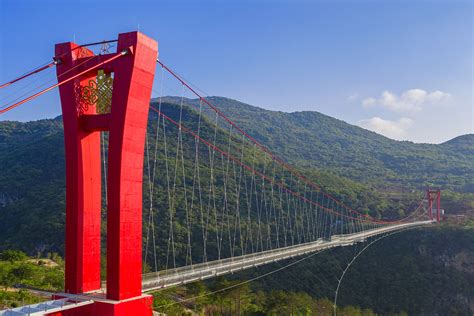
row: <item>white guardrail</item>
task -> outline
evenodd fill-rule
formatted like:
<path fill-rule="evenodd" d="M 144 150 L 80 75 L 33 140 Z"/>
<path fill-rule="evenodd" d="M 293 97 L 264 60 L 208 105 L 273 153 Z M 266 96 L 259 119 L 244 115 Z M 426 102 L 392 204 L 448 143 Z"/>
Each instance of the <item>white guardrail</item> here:
<path fill-rule="evenodd" d="M 72 300 L 68 298 L 64 298 L 55 300 L 43 302 L 26 306 L 23 306 L 11 309 L 0 311 L 0 316 L 36 316 L 45 315 L 53 313 L 59 313 L 66 310 L 75 308 L 95 303 L 90 299 L 76 300 Z"/>
<path fill-rule="evenodd" d="M 381 234 L 413 227 L 431 224 L 436 221 L 417 221 L 419 222 L 406 223 L 377 228 L 358 233 L 343 235 L 333 235 L 330 240 L 319 239 L 315 241 L 297 245 L 246 255 L 171 269 L 154 273 L 144 274 L 142 284 L 143 292 L 148 292 L 173 286 L 188 283 L 238 271 L 285 259 L 330 248 L 342 246 L 349 246 L 359 242 L 364 242 L 367 238 Z M 0 316 L 29 315 L 44 315 L 63 311 L 85 305 L 92 304 L 96 298 L 94 295 L 100 292 L 105 292 L 105 283 L 102 284 L 103 290 L 89 295 L 74 295 L 61 299 L 0 311 Z"/>
<path fill-rule="evenodd" d="M 330 240 L 319 239 L 315 241 L 287 247 L 246 255 L 218 260 L 151 273 L 143 274 L 142 285 L 143 292 L 147 292 L 155 290 L 206 279 L 262 265 L 297 256 L 325 249 L 342 246 L 347 246 L 364 241 L 368 238 L 377 235 L 416 226 L 420 226 L 433 223 L 434 221 L 430 220 L 399 224 L 377 228 L 358 233 L 342 235 L 333 235 Z"/>

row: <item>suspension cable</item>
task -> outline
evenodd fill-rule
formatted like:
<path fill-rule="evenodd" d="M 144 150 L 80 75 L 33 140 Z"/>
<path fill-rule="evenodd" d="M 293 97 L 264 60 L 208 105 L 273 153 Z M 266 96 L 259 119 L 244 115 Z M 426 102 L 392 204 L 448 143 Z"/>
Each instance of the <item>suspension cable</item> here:
<path fill-rule="evenodd" d="M 1 85 L 0 84 L 0 89 L 1 89 L 17 82 L 30 76 L 34 74 L 36 74 L 53 66 L 57 64 L 58 64 L 58 60 L 54 60 L 46 65 L 35 69 L 30 71 L 23 75 L 17 78 L 5 83 Z"/>
<path fill-rule="evenodd" d="M 273 153 L 266 147 L 258 141 L 243 130 L 235 123 L 231 120 L 225 115 L 215 106 L 209 102 L 206 98 L 202 97 L 198 92 L 179 75 L 171 69 L 161 61 L 157 59 L 157 63 L 175 78 L 183 85 L 186 87 L 200 100 L 206 104 L 221 117 L 237 130 L 244 135 L 252 142 L 263 151 L 268 154 L 271 158 L 275 160 L 285 168 L 311 187 L 317 190 L 322 192 L 325 196 L 332 200 L 338 205 L 340 205 L 348 211 L 362 217 L 369 218 L 371 217 L 367 214 L 363 214 L 351 208 L 341 201 L 336 199 L 335 197 L 328 193 L 323 191 L 322 188 L 314 183 L 297 171 L 297 170 L 280 158 Z M 391 222 L 399 222 L 398 221 L 384 221 L 388 223 Z M 375 221 L 377 220 L 371 219 Z"/>
<path fill-rule="evenodd" d="M 321 205 L 314 201 L 309 200 L 308 198 L 303 196 L 299 193 L 294 191 L 287 187 L 282 183 L 274 180 L 260 172 L 247 165 L 235 157 L 223 150 L 202 138 L 197 136 L 194 132 L 183 126 L 179 123 L 167 116 L 163 113 L 150 105 L 150 109 L 156 112 L 160 115 L 165 119 L 174 124 L 184 132 L 188 133 L 192 135 L 200 140 L 200 142 L 205 143 L 210 149 L 215 150 L 221 153 L 232 160 L 241 165 L 247 170 L 251 172 L 252 174 L 268 180 L 272 183 L 280 187 L 285 191 L 295 197 L 299 198 L 308 203 L 319 206 L 327 211 L 347 218 L 358 219 L 345 214 L 341 214 L 338 212 L 328 207 Z M 391 224 L 394 222 L 390 222 L 378 220 L 360 219 L 360 220 L 372 223 L 385 224 Z"/>
<path fill-rule="evenodd" d="M 0 110 L 0 114 L 6 113 L 6 112 L 36 98 L 41 95 L 74 79 L 81 76 L 86 73 L 101 66 L 114 60 L 127 54 L 130 47 L 120 53 L 105 60 L 81 72 L 47 88 L 24 99 L 14 104 Z"/>
<path fill-rule="evenodd" d="M 46 64 L 47 65 L 39 66 L 37 67 L 32 70 L 25 73 L 17 78 L 0 85 L 0 89 L 11 85 L 30 76 L 38 73 L 60 63 L 60 58 L 68 54 L 77 49 L 101 44 L 106 44 L 114 42 L 117 42 L 117 40 L 105 40 L 103 41 L 97 42 L 80 45 L 72 49 L 71 52 L 67 52 L 62 54 L 58 56 L 53 57 L 53 61 Z"/>
<path fill-rule="evenodd" d="M 377 238 L 368 244 L 354 256 L 352 260 L 347 264 L 346 268 L 342 271 L 342 275 L 341 276 L 338 280 L 338 284 L 335 293 L 334 301 L 333 305 L 334 311 L 334 316 L 337 316 L 337 302 L 339 290 L 342 281 L 347 272 L 351 266 L 362 253 L 375 243 L 380 240 L 395 234 L 416 228 L 417 227 L 410 227 L 408 228 L 407 228 L 392 232 Z"/>
<path fill-rule="evenodd" d="M 285 265 L 273 270 L 266 273 L 250 279 L 231 285 L 227 287 L 210 292 L 200 295 L 185 299 L 181 299 L 177 302 L 170 303 L 157 306 L 157 308 L 164 307 L 172 306 L 181 303 L 187 302 L 193 300 L 211 295 L 244 285 L 263 278 L 270 275 L 295 265 L 316 255 L 328 249 L 323 249 L 316 252 L 309 254 L 302 258 Z"/>

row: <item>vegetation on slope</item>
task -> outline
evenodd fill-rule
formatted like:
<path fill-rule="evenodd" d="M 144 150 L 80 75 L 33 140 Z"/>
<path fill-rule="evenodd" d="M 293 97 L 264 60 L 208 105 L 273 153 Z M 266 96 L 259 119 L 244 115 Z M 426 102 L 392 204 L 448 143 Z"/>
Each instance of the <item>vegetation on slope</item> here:
<path fill-rule="evenodd" d="M 414 190 L 425 190 L 428 186 L 441 188 L 445 192 L 443 200 L 451 212 L 474 210 L 474 134 L 460 136 L 442 144 L 417 144 L 407 141 L 397 141 L 314 111 L 295 112 L 289 113 L 262 109 L 231 99 L 219 97 L 210 97 L 209 100 L 247 132 L 287 161 L 305 170 L 322 170 L 377 188 L 377 195 L 392 195 L 401 196 Z M 185 103 L 199 106 L 199 100 L 186 99 Z M 171 97 L 164 99 L 168 102 L 179 103 L 180 99 Z"/>
<path fill-rule="evenodd" d="M 359 210 L 370 209 L 376 211 L 373 215 L 394 217 L 403 214 L 420 196 L 420 190 L 430 185 L 450 189 L 443 192 L 443 207 L 451 211 L 468 211 L 474 208 L 473 187 L 474 135 L 462 136 L 440 145 L 417 144 L 394 141 L 316 112 L 286 113 L 267 111 L 227 99 L 213 97 L 214 102 L 247 131 L 285 159 L 298 166 L 310 178 L 330 193 Z M 21 249 L 32 255 L 63 251 L 64 231 L 64 153 L 61 118 L 26 123 L 0 121 L 0 217 L 0 251 L 8 248 Z M 358 271 L 356 267 L 345 281 L 341 294 L 341 304 L 362 306 L 380 313 L 401 312 L 400 306 L 407 307 L 406 311 L 413 313 L 430 311 L 430 305 L 437 311 L 446 311 L 449 306 L 454 305 L 454 311 L 464 314 L 466 303 L 473 299 L 469 288 L 472 272 L 448 268 L 445 272 L 439 264 L 436 251 L 423 254 L 415 247 L 418 243 L 408 238 L 404 240 L 386 244 L 386 249 L 374 250 L 370 262 L 360 265 L 371 269 Z M 308 260 L 307 265 L 298 266 L 298 275 L 283 274 L 274 279 L 270 278 L 251 289 L 256 293 L 262 291 L 272 296 L 270 289 L 278 290 L 281 280 L 293 292 L 305 292 L 317 299 L 331 297 L 333 282 L 317 287 L 313 286 L 321 276 L 335 265 L 330 256 L 326 260 L 324 256 Z M 417 288 L 411 286 L 412 274 L 421 278 L 415 281 L 428 288 L 429 281 L 441 276 L 443 270 L 445 278 L 437 280 L 449 290 L 442 292 L 442 305 L 433 305 L 440 292 L 417 292 Z M 423 242 L 429 248 L 435 240 L 438 246 L 437 251 L 451 249 L 453 242 L 447 243 L 447 238 L 461 238 L 456 231 L 446 230 L 442 238 L 430 237 Z M 382 295 L 375 285 L 385 283 L 398 285 Z M 185 124 L 196 124 L 192 112 L 185 106 Z M 394 279 L 385 279 L 379 274 L 392 269 Z M 167 104 L 167 114 L 176 116 L 176 106 Z M 335 279 L 340 270 L 329 272 L 330 278 Z M 456 303 L 455 296 L 463 295 L 461 301 Z M 350 281 L 352 275 L 359 276 L 358 280 Z M 239 277 L 245 280 L 250 275 L 244 274 Z M 413 301 L 403 301 L 404 297 L 411 297 Z M 470 251 L 469 245 L 464 242 L 463 246 Z M 393 301 L 387 299 L 388 295 L 395 297 Z M 399 251 L 401 256 L 393 257 Z M 414 238 L 419 235 L 406 235 Z M 387 252 L 395 247 L 396 251 Z"/>
<path fill-rule="evenodd" d="M 419 229 L 388 237 L 376 243 L 363 253 L 351 267 L 342 282 L 338 300 L 338 315 L 434 315 L 470 315 L 474 312 L 470 306 L 474 299 L 474 221 L 462 227 L 445 225 L 428 229 Z M 292 259 L 285 261 L 205 282 L 201 282 L 154 293 L 154 309 L 172 315 L 182 315 L 193 311 L 208 315 L 228 315 L 242 313 L 248 315 L 287 315 L 292 313 L 299 315 L 331 315 L 335 287 L 344 267 L 364 245 L 353 247 L 331 249 L 278 272 L 249 283 L 242 282 L 278 269 L 297 259 Z M 47 255 L 53 260 L 28 258 L 21 252 L 8 250 L 0 254 L 0 303 L 5 307 L 13 307 L 19 304 L 32 303 L 41 299 L 21 289 L 14 289 L 14 285 L 21 284 L 53 291 L 62 289 L 63 276 L 62 259 L 56 254 Z"/>
<path fill-rule="evenodd" d="M 63 260 L 57 253 L 49 254 L 46 258 L 38 259 L 30 258 L 23 252 L 16 250 L 4 250 L 0 255 L 0 309 L 7 308 L 11 308 L 23 305 L 36 303 L 44 300 L 45 298 L 32 293 L 24 287 L 28 287 L 50 291 L 59 291 L 63 290 L 64 274 Z"/>
<path fill-rule="evenodd" d="M 472 305 L 474 295 L 474 221 L 462 227 L 445 224 L 427 229 L 418 229 L 391 236 L 376 242 L 361 255 L 350 268 L 341 285 L 338 298 L 338 315 L 394 315 L 398 314 L 419 315 L 473 315 Z M 250 283 L 243 282 L 279 269 L 300 258 L 288 260 L 242 272 L 233 275 L 203 283 L 196 283 L 186 286 L 155 293 L 155 308 L 159 311 L 175 314 L 183 313 L 187 310 L 202 311 L 222 315 L 234 313 L 239 308 L 248 314 L 259 315 L 277 315 L 279 310 L 283 316 L 293 313 L 304 315 L 310 311 L 314 314 L 331 315 L 337 281 L 347 264 L 366 244 L 362 244 L 352 247 L 332 249 L 309 258 L 297 264 Z"/>

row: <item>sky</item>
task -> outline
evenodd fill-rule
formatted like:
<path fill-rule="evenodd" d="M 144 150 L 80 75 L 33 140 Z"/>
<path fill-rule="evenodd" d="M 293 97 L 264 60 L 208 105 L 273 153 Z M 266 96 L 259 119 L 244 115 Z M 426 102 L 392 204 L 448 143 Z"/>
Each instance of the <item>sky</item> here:
<path fill-rule="evenodd" d="M 51 59 L 55 43 L 73 41 L 84 43 L 117 38 L 118 33 L 138 30 L 159 41 L 159 58 L 208 94 L 227 97 L 268 109 L 288 112 L 299 111 L 318 111 L 395 139 L 439 144 L 459 135 L 474 132 L 473 69 L 473 1 L 467 1 L 269 1 L 117 1 L 47 1 L 0 0 L 0 84 Z M 61 113 L 57 89 L 2 115 L 0 120 L 17 120 L 24 121 L 55 117 Z M 20 85 L 0 89 L 0 106 L 9 101 L 8 96 L 30 91 Z M 52 70 L 30 80 L 56 80 Z"/>

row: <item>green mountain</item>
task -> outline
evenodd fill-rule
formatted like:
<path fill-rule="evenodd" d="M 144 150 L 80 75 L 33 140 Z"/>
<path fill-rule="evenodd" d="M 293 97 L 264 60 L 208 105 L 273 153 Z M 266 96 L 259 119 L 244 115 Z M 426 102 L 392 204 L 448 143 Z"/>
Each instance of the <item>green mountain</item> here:
<path fill-rule="evenodd" d="M 50 251 L 62 252 L 64 236 L 65 182 L 64 144 L 62 129 L 62 119 L 57 119 L 23 123 L 6 121 L 0 123 L 0 162 L 1 166 L 0 179 L 0 237 L 2 248 L 7 248 L 11 247 L 25 250 L 32 254 L 37 252 Z"/>
<path fill-rule="evenodd" d="M 429 185 L 436 187 L 474 194 L 474 134 L 460 136 L 442 144 L 418 144 L 407 141 L 396 141 L 359 127 L 317 112 L 309 111 L 287 113 L 267 110 L 226 98 L 218 97 L 211 97 L 207 99 L 251 135 L 287 161 L 302 168 L 317 168 L 329 170 L 343 177 L 372 184 L 381 184 L 387 188 L 400 190 L 413 189 L 424 189 Z M 199 106 L 198 100 L 185 99 L 186 103 Z M 167 98 L 167 101 L 179 103 L 179 98 Z"/>
<path fill-rule="evenodd" d="M 396 141 L 373 132 L 317 112 L 306 111 L 289 113 L 266 110 L 227 98 L 211 97 L 207 99 L 249 134 L 286 161 L 302 170 L 318 170 L 345 178 L 368 187 L 378 196 L 403 197 L 413 191 L 422 191 L 429 187 L 439 188 L 443 190 L 443 206 L 450 213 L 465 212 L 474 208 L 474 134 L 463 135 L 441 144 L 420 144 L 407 141 Z M 184 99 L 184 103 L 199 108 L 199 100 Z M 161 101 L 179 104 L 182 99 L 173 97 Z M 316 178 L 311 179 L 324 187 L 328 184 Z"/>
<path fill-rule="evenodd" d="M 442 144 L 436 145 L 395 141 L 317 112 L 299 112 L 289 113 L 269 111 L 226 98 L 213 97 L 209 100 L 246 131 L 285 160 L 296 166 L 319 185 L 351 206 L 362 211 L 366 209 L 375 210 L 379 216 L 394 216 L 413 205 L 428 185 L 443 188 L 443 206 L 450 212 L 465 212 L 474 209 L 474 135 L 464 135 Z M 62 252 L 64 213 L 64 154 L 62 130 L 62 119 L 58 118 L 23 123 L 8 121 L 0 121 L 0 164 L 2 168 L 0 175 L 0 239 L 2 248 L 11 247 L 24 249 L 30 253 L 45 250 Z M 162 100 L 163 111 L 173 117 L 177 118 L 179 98 L 170 97 Z M 184 99 L 184 122 L 191 125 L 192 111 L 200 106 L 198 100 Z M 213 113 L 206 112 L 211 123 Z M 153 120 L 150 114 L 150 129 Z M 153 100 L 155 107 L 158 100 Z"/>
<path fill-rule="evenodd" d="M 448 212 L 470 214 L 474 208 L 474 135 L 464 135 L 438 145 L 395 141 L 317 112 L 303 112 L 287 113 L 270 111 L 225 98 L 211 97 L 210 101 L 250 134 L 279 156 L 293 165 L 325 190 L 359 211 L 371 209 L 374 216 L 394 217 L 411 208 L 427 186 L 443 188 L 442 204 Z M 472 227 L 459 229 L 450 227 L 420 230 L 386 239 L 357 264 L 344 282 L 341 292 L 341 305 L 358 305 L 385 314 L 406 311 L 411 314 L 468 314 L 473 297 L 472 289 L 474 258 L 473 247 L 474 243 Z M 8 121 L 0 121 L 0 249 L 21 249 L 32 255 L 49 252 L 63 253 L 65 192 L 62 120 L 58 118 L 24 123 Z M 256 291 L 282 290 L 303 291 L 314 297 L 332 297 L 335 283 L 344 265 L 356 253 L 354 248 L 345 248 L 317 256 L 280 274 L 263 279 L 254 285 Z M 185 99 L 182 116 L 185 126 L 195 126 L 199 101 Z M 181 99 L 170 97 L 162 100 L 161 106 L 164 113 L 174 119 L 178 118 Z M 236 275 L 235 278 L 248 279 L 279 267 L 285 263 L 279 263 Z M 166 221 L 158 225 L 158 245 L 167 244 Z M 212 136 L 213 113 L 205 111 L 209 119 L 203 121 L 202 132 Z M 156 123 L 156 114 L 150 113 L 149 131 L 153 131 Z M 178 237 L 177 247 L 183 249 L 185 244 Z M 177 146 L 170 137 L 169 149 Z M 148 200 L 148 193 L 144 191 L 144 202 Z M 158 100 L 152 100 L 153 106 L 158 107 Z M 158 255 L 163 256 L 163 249 L 158 249 Z"/>

